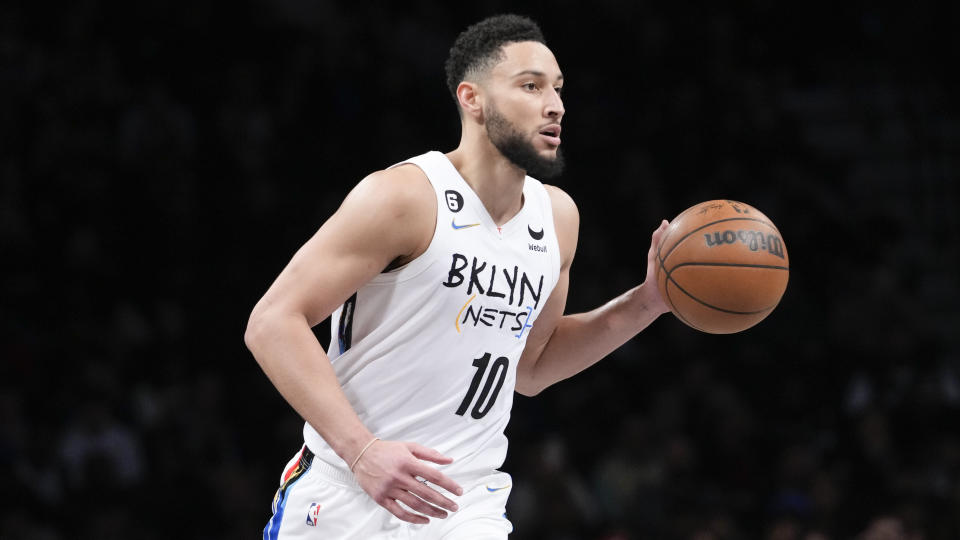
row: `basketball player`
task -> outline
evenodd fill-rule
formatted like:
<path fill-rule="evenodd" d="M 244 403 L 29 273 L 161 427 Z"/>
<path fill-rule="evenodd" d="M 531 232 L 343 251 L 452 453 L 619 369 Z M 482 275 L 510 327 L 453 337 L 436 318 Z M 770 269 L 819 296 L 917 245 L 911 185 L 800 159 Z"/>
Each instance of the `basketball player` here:
<path fill-rule="evenodd" d="M 457 38 L 446 65 L 448 85 L 460 110 L 463 131 L 458 148 L 448 153 L 429 152 L 365 177 L 344 200 L 340 208 L 295 255 L 252 312 L 244 340 L 273 384 L 304 420 L 305 445 L 286 467 L 263 538 L 384 538 L 505 539 L 512 528 L 504 512 L 512 481 L 508 474 L 497 471 L 507 451 L 506 429 L 514 391 L 531 396 L 595 363 L 668 310 L 651 277 L 653 248 L 667 223 L 654 232 L 647 265 L 647 281 L 590 313 L 563 316 L 570 269 L 577 243 L 579 216 L 572 199 L 561 190 L 533 179 L 553 177 L 562 170 L 561 139 L 563 74 L 534 21 L 516 16 L 494 16 L 470 27 Z M 326 353 L 310 329 L 331 315 L 332 340 Z"/>

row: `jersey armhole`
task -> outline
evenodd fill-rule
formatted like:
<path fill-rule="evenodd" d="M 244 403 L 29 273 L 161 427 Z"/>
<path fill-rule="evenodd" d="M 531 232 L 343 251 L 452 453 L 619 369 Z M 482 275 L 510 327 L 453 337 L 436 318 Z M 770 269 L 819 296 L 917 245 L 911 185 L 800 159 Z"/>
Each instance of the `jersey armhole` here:
<path fill-rule="evenodd" d="M 440 232 L 439 222 L 440 204 L 437 189 L 426 170 L 414 159 L 394 164 L 390 168 L 394 168 L 409 164 L 418 168 L 427 180 L 434 192 L 434 202 L 436 206 L 436 215 L 433 234 L 427 248 L 418 256 L 404 265 L 379 274 L 369 281 L 370 284 L 393 283 L 404 281 L 413 278 L 428 268 L 433 261 L 433 257 L 437 245 Z"/>
<path fill-rule="evenodd" d="M 552 199 L 549 192 L 543 183 L 539 183 L 539 188 L 542 192 L 543 202 L 542 204 L 545 217 L 548 218 L 550 225 L 550 233 L 555 249 L 551 250 L 551 268 L 553 275 L 553 286 L 556 286 L 559 280 L 562 264 L 562 258 L 560 252 L 560 246 L 553 208 Z"/>

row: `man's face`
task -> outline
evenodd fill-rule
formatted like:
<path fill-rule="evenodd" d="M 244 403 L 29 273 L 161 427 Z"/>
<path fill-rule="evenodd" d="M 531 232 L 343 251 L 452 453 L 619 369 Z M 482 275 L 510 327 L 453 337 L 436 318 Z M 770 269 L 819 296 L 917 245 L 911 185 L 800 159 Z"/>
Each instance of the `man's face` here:
<path fill-rule="evenodd" d="M 544 179 L 556 176 L 562 172 L 564 163 L 560 148 L 560 124 L 565 111 L 559 94 L 564 80 L 555 58 L 547 47 L 537 42 L 520 42 L 507 45 L 503 49 L 506 58 L 491 69 L 489 76 L 483 85 L 488 96 L 484 108 L 484 120 L 488 137 L 493 145 L 511 162 L 531 176 Z"/>

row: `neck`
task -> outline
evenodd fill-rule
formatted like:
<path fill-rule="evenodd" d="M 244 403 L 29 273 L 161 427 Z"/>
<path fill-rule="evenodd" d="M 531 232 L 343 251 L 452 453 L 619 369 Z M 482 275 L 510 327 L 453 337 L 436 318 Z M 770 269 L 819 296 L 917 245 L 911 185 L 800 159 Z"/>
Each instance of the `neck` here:
<path fill-rule="evenodd" d="M 520 211 L 523 204 L 522 193 L 525 173 L 504 157 L 492 144 L 484 133 L 471 135 L 465 132 L 461 138 L 460 145 L 446 156 L 481 200 L 490 216 L 498 226 L 504 224 Z"/>

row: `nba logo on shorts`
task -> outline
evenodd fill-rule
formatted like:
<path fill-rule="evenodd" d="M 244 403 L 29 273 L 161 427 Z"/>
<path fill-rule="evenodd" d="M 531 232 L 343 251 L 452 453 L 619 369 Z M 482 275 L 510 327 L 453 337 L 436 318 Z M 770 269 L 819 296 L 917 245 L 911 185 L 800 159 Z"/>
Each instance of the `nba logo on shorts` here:
<path fill-rule="evenodd" d="M 316 526 L 318 519 L 319 512 L 321 505 L 317 503 L 312 503 L 308 512 L 306 520 L 306 524 L 310 526 Z"/>

